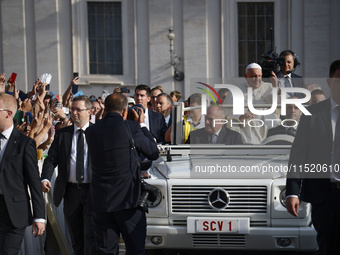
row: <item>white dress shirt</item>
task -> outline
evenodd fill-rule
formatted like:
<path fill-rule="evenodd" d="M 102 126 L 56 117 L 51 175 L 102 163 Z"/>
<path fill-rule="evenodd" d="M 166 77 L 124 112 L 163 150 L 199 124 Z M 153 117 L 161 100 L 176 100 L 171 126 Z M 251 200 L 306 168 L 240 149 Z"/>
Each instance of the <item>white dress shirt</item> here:
<path fill-rule="evenodd" d="M 167 127 L 168 127 L 170 119 L 170 113 L 165 119 L 165 120 Z"/>
<path fill-rule="evenodd" d="M 293 87 L 292 82 L 291 73 L 290 73 L 286 75 L 285 75 L 280 71 L 277 75 L 278 80 L 278 84 L 279 88 L 292 87 Z M 286 85 L 286 82 L 287 78 L 289 82 L 289 86 Z"/>
<path fill-rule="evenodd" d="M 2 134 L 5 138 L 2 138 L 0 141 L 1 145 L 0 146 L 1 149 L 0 154 L 0 164 L 2 161 L 3 155 L 8 143 L 8 141 L 12 132 L 14 128 L 14 126 L 11 126 L 11 127 L 3 131 Z"/>
<path fill-rule="evenodd" d="M 148 107 L 146 107 L 144 115 L 145 116 L 144 121 L 144 123 L 148 130 L 150 130 L 149 120 L 149 116 L 148 111 L 149 111 Z"/>
<path fill-rule="evenodd" d="M 70 169 L 68 178 L 68 182 L 75 183 L 79 183 L 76 179 L 76 170 L 77 142 L 79 133 L 78 132 L 79 128 L 75 124 L 74 126 L 74 130 L 72 139 L 72 143 L 70 161 Z M 85 138 L 85 134 L 82 134 L 84 137 L 84 179 L 82 183 L 89 183 L 90 181 L 90 177 L 88 171 L 88 146 Z M 85 131 L 88 126 L 89 128 L 89 122 L 81 128 Z"/>
<path fill-rule="evenodd" d="M 8 143 L 8 141 L 11 135 L 14 128 L 14 126 L 11 126 L 11 127 L 3 131 L 2 134 L 5 138 L 0 139 L 0 150 L 1 148 L 0 155 L 0 164 L 1 166 L 2 159 Z M 0 190 L 0 194 L 3 194 L 1 188 Z"/>

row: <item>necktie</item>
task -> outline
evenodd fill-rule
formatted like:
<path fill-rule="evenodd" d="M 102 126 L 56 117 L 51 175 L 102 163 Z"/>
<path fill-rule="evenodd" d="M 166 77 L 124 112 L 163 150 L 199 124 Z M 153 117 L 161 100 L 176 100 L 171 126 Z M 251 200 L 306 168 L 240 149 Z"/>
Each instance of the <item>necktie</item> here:
<path fill-rule="evenodd" d="M 212 134 L 211 137 L 211 142 L 209 143 L 213 144 L 216 144 L 218 136 L 216 134 Z"/>
<path fill-rule="evenodd" d="M 3 143 L 5 142 L 6 137 L 1 133 L 0 134 L 0 153 L 3 147 Z"/>
<path fill-rule="evenodd" d="M 284 86 L 287 88 L 291 88 L 292 86 L 289 79 L 290 79 L 288 75 L 284 77 Z M 287 92 L 288 96 L 292 96 L 295 94 L 293 93 L 288 93 Z"/>
<path fill-rule="evenodd" d="M 84 130 L 80 129 L 76 132 L 78 132 L 77 148 L 76 167 L 76 180 L 80 183 L 82 183 L 84 179 L 84 135 L 83 137 Z"/>
<path fill-rule="evenodd" d="M 291 135 L 295 137 L 296 135 L 296 131 L 293 127 L 289 127 L 287 130 L 287 134 Z"/>
<path fill-rule="evenodd" d="M 339 174 L 340 166 L 340 106 L 337 106 L 338 116 L 335 128 L 335 135 L 333 145 L 332 161 L 332 165 L 334 170 L 333 173 L 335 174 L 336 178 L 340 179 L 340 172 Z"/>
<path fill-rule="evenodd" d="M 3 134 L 1 132 L 0 135 L 0 153 L 2 149 L 2 140 L 5 138 Z"/>
<path fill-rule="evenodd" d="M 3 156 L 3 152 L 2 152 L 4 145 L 6 137 L 1 133 L 0 134 L 0 164 L 1 164 Z"/>
<path fill-rule="evenodd" d="M 287 88 L 292 87 L 289 80 L 289 76 L 285 76 L 284 78 L 285 80 L 285 84 L 284 82 L 285 86 L 285 87 L 289 87 Z"/>

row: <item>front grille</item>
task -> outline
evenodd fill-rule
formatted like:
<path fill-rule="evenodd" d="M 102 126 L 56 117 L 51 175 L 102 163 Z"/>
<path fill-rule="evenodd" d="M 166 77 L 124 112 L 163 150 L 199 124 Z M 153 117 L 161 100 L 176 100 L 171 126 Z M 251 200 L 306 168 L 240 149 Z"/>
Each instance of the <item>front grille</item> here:
<path fill-rule="evenodd" d="M 186 228 L 187 224 L 187 220 L 185 219 L 181 220 L 173 220 L 172 223 L 173 226 L 185 226 Z"/>
<path fill-rule="evenodd" d="M 216 234 L 193 234 L 192 237 L 192 244 L 194 248 L 241 248 L 245 247 L 245 236 L 243 235 L 238 235 Z"/>
<path fill-rule="evenodd" d="M 268 225 L 267 221 L 256 221 L 250 220 L 250 227 L 264 227 L 268 226 Z"/>
<path fill-rule="evenodd" d="M 230 185 L 226 186 L 209 186 L 193 185 L 189 186 L 185 185 L 175 185 L 171 187 L 172 211 L 174 213 L 243 213 L 267 213 L 267 186 L 234 186 Z M 216 188 L 221 188 L 228 192 L 230 197 L 230 201 L 228 205 L 225 209 L 219 210 L 213 208 L 209 205 L 208 198 L 209 193 Z"/>

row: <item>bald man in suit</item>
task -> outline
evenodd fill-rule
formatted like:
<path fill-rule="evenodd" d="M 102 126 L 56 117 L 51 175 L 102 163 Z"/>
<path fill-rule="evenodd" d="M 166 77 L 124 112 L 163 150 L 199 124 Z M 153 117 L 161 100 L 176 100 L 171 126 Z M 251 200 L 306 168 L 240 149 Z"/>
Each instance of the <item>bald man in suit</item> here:
<path fill-rule="evenodd" d="M 223 107 L 219 106 L 210 106 L 207 111 L 207 114 L 205 118 L 205 128 L 200 129 L 192 131 L 189 136 L 186 142 L 188 144 L 228 144 L 226 145 L 242 144 L 242 140 L 241 136 L 238 132 L 231 130 L 227 128 L 221 123 L 225 120 L 224 111 Z"/>
<path fill-rule="evenodd" d="M 26 227 L 32 224 L 33 232 L 36 237 L 42 235 L 45 229 L 45 203 L 42 194 L 39 174 L 37 161 L 36 144 L 34 140 L 28 137 L 16 129 L 13 124 L 13 117 L 17 110 L 17 103 L 14 97 L 8 94 L 0 93 L 0 160 L 1 164 L 0 171 L 0 254 L 18 254 L 23 240 Z M 0 84 L 5 76 L 0 74 Z M 33 214 L 32 215 L 30 200 L 32 203 Z M 30 195 L 27 191 L 29 186 Z"/>

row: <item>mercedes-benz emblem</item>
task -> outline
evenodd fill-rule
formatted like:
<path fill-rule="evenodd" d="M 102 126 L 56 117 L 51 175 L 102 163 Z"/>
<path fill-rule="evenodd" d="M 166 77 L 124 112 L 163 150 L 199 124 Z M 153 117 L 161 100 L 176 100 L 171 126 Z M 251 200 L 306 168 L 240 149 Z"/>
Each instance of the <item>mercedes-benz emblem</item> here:
<path fill-rule="evenodd" d="M 215 188 L 209 193 L 208 198 L 209 205 L 213 208 L 218 210 L 222 210 L 226 208 L 228 205 L 230 201 L 230 197 L 227 191 L 226 191 L 222 188 Z"/>

